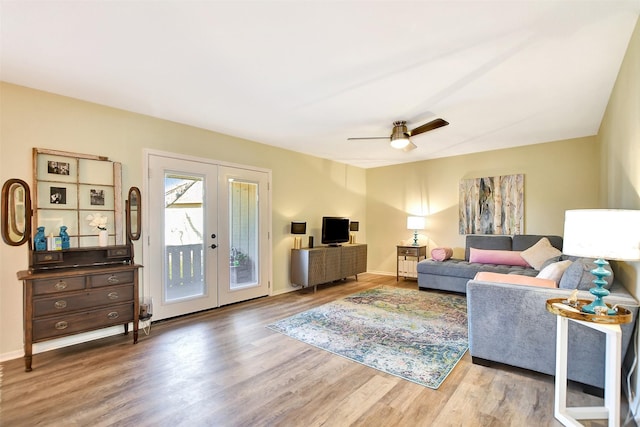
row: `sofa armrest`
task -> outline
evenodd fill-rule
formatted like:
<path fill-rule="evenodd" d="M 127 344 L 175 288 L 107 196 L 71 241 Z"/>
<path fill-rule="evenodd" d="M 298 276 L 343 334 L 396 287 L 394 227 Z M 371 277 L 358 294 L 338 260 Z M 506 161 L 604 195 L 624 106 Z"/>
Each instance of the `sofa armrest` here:
<path fill-rule="evenodd" d="M 561 298 L 571 295 L 571 289 L 553 289 L 483 281 L 470 280 L 467 284 L 467 304 L 469 331 L 469 347 L 471 356 L 553 375 L 555 371 L 556 316 L 546 310 L 546 301 L 551 298 Z M 569 379 L 602 388 L 604 384 L 605 335 L 571 321 L 569 327 Z M 622 326 L 622 352 L 626 353 L 632 334 L 637 312 L 637 301 L 624 291 L 607 296 L 604 301 L 611 304 L 619 304 L 633 312 L 634 322 Z M 579 291 L 578 298 L 594 299 L 592 295 L 587 291 Z"/>

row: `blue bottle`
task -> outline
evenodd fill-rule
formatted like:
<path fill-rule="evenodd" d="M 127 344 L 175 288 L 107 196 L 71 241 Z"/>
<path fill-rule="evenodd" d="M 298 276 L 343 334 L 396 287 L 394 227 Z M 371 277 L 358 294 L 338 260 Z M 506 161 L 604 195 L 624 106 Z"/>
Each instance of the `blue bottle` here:
<path fill-rule="evenodd" d="M 37 231 L 34 237 L 34 243 L 36 252 L 37 251 L 43 251 L 47 250 L 47 242 L 45 234 L 45 227 L 41 226 L 37 227 Z"/>
<path fill-rule="evenodd" d="M 69 249 L 70 247 L 70 238 L 66 230 L 67 230 L 68 227 L 64 225 L 60 227 L 60 231 L 59 235 L 61 239 L 61 247 L 64 251 L 64 249 Z"/>

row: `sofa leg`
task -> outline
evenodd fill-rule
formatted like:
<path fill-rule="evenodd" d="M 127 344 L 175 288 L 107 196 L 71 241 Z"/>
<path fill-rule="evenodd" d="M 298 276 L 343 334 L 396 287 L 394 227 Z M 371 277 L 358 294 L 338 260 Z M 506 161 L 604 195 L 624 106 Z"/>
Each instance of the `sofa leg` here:
<path fill-rule="evenodd" d="M 489 361 L 489 360 L 477 357 L 473 357 L 472 355 L 472 363 L 478 365 L 487 367 L 491 367 L 493 366 L 493 362 Z"/>

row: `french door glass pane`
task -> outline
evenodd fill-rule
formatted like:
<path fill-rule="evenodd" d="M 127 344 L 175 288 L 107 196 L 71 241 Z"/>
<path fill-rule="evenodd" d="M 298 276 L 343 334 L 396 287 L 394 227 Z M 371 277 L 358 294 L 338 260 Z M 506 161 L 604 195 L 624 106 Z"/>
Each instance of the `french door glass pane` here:
<path fill-rule="evenodd" d="M 164 242 L 165 262 L 165 281 L 163 297 L 166 303 L 206 295 L 206 286 L 203 269 L 204 233 L 203 178 L 199 176 L 188 176 L 165 173 L 165 238 Z"/>
<path fill-rule="evenodd" d="M 256 285 L 259 271 L 258 234 L 258 183 L 233 180 L 229 180 L 229 201 L 230 259 L 230 289 L 237 289 Z"/>

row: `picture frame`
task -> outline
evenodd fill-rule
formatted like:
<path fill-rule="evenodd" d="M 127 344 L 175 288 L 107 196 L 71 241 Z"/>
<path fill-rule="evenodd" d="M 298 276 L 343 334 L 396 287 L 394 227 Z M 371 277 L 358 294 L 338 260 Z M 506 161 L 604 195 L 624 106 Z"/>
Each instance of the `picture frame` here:
<path fill-rule="evenodd" d="M 524 174 L 514 174 L 513 175 L 493 176 L 461 180 L 459 187 L 459 234 L 491 234 L 504 235 L 523 234 L 524 230 Z"/>

